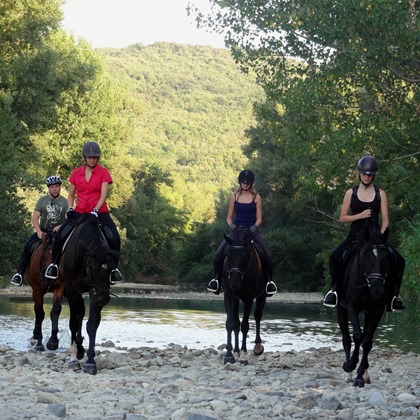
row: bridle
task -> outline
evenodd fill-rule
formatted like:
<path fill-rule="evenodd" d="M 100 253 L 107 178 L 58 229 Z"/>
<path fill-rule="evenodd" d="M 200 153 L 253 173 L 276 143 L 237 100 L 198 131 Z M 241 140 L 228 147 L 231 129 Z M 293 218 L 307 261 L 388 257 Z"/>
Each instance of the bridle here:
<path fill-rule="evenodd" d="M 238 273 L 240 276 L 240 280 L 242 281 L 244 277 L 251 265 L 253 259 L 249 258 L 248 264 L 245 269 L 246 270 L 241 270 L 241 269 L 237 267 L 233 267 L 229 269 L 228 274 L 228 281 L 230 284 L 232 272 L 233 273 Z M 244 245 L 234 245 L 236 246 L 231 246 L 231 249 L 237 249 L 237 250 L 241 249 L 245 249 L 247 247 Z"/>
<path fill-rule="evenodd" d="M 366 283 L 366 284 L 369 288 L 373 286 L 376 282 L 380 281 L 384 285 L 387 279 L 388 273 L 383 274 L 375 272 L 369 273 L 364 272 L 363 275 L 365 279 Z M 368 248 L 372 249 L 372 253 L 378 258 L 380 249 L 386 249 L 385 245 L 381 244 L 379 245 L 370 245 L 366 248 Z"/>

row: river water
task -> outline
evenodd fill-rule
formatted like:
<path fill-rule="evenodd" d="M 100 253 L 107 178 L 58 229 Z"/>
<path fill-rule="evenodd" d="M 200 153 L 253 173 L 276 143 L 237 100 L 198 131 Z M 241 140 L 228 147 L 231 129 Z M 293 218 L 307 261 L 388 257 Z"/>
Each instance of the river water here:
<path fill-rule="evenodd" d="M 111 340 L 118 348 L 147 347 L 165 348 L 170 344 L 178 344 L 192 348 L 200 349 L 210 347 L 216 348 L 226 342 L 225 319 L 223 301 L 194 301 L 178 299 L 121 298 L 112 300 L 102 311 L 102 319 L 97 336 L 98 347 Z M 305 350 L 311 348 L 327 347 L 336 350 L 341 349 L 341 334 L 337 324 L 335 310 L 318 304 L 290 304 L 268 301 L 264 313 L 261 330 L 261 335 L 266 351 Z M 29 350 L 31 337 L 34 324 L 33 303 L 30 298 L 0 297 L 0 345 L 7 345 L 18 350 Z M 420 338 L 415 329 L 410 326 L 405 313 L 395 314 L 384 314 L 384 316 L 374 338 L 374 346 L 389 348 L 397 348 L 405 352 L 412 351 L 420 354 Z M 59 325 L 60 350 L 67 351 L 70 346 L 70 337 L 68 329 L 69 314 L 68 305 L 64 303 Z M 48 339 L 51 327 L 49 316 L 52 301 L 46 297 L 45 311 L 46 317 L 43 325 L 44 343 Z M 249 337 L 247 341 L 250 350 L 255 337 L 255 324 L 251 316 Z M 84 323 L 83 334 L 87 336 Z"/>

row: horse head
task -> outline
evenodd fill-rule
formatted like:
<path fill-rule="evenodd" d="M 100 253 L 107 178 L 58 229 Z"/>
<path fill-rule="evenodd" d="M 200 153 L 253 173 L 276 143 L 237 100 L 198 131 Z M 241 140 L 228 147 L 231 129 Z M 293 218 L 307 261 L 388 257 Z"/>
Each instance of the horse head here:
<path fill-rule="evenodd" d="M 384 295 L 387 283 L 389 281 L 390 273 L 390 266 L 389 255 L 384 238 L 379 229 L 375 228 L 365 229 L 364 236 L 364 244 L 361 249 L 362 257 L 362 266 L 363 276 L 370 291 L 371 295 L 375 298 L 380 298 Z"/>
<path fill-rule="evenodd" d="M 231 237 L 224 235 L 225 239 L 229 246 L 224 266 L 227 273 L 227 282 L 233 293 L 238 293 L 243 286 L 243 282 L 244 278 L 251 266 L 253 260 L 251 255 L 254 251 L 252 245 L 253 237 L 248 229 L 238 229 L 233 232 Z"/>
<path fill-rule="evenodd" d="M 112 270 L 116 268 L 115 257 L 118 253 L 112 250 L 105 244 L 101 244 L 86 254 L 87 260 L 86 269 L 88 278 L 90 283 L 91 291 L 99 296 L 103 296 L 103 306 L 109 302 L 109 296 L 111 283 L 110 279 Z"/>

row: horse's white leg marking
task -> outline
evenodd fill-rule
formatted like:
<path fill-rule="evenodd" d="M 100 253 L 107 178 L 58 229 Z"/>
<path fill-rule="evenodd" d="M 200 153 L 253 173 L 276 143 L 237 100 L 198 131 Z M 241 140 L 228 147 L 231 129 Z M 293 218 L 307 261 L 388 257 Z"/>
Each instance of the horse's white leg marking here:
<path fill-rule="evenodd" d="M 248 364 L 247 356 L 247 352 L 241 351 L 239 359 L 240 364 L 248 365 L 246 364 Z"/>
<path fill-rule="evenodd" d="M 370 377 L 368 373 L 368 370 L 366 369 L 362 377 L 364 381 L 365 384 L 370 384 L 371 382 Z"/>
<path fill-rule="evenodd" d="M 78 361 L 77 356 L 77 347 L 75 342 L 73 342 L 70 348 L 70 359 L 69 363 L 73 362 L 77 362 Z"/>

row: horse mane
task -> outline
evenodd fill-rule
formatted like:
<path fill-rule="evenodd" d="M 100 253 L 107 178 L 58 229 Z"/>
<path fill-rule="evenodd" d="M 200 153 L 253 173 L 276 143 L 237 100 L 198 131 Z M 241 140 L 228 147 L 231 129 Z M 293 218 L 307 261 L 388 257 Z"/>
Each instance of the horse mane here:
<path fill-rule="evenodd" d="M 252 242 L 253 238 L 253 236 L 249 229 L 236 229 L 236 230 L 232 232 L 230 236 L 228 236 L 224 235 L 225 240 L 227 241 L 229 245 L 239 247 L 243 247 L 248 245 Z"/>

